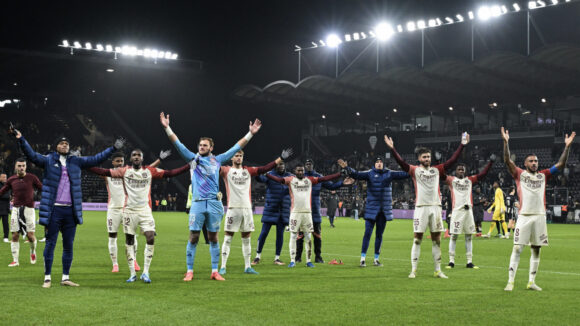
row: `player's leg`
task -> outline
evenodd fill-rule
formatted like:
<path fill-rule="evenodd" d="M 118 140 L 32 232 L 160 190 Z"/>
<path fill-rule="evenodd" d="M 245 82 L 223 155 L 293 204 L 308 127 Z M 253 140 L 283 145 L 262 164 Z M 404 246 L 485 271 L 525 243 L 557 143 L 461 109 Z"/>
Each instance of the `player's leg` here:
<path fill-rule="evenodd" d="M 200 233 L 202 231 L 194 231 L 190 229 L 189 237 L 186 248 L 186 264 L 187 270 L 183 281 L 191 281 L 193 278 L 193 270 L 195 257 L 196 253 L 197 245 L 199 241 Z"/>
<path fill-rule="evenodd" d="M 119 271 L 118 260 L 118 255 L 117 236 L 117 232 L 113 232 L 108 234 L 108 248 L 113 267 L 111 272 L 115 273 Z"/>
<path fill-rule="evenodd" d="M 183 281 L 191 281 L 193 278 L 193 270 L 197 247 L 199 240 L 200 234 L 205 223 L 207 213 L 206 205 L 206 201 L 194 201 L 190 207 L 189 220 L 189 228 L 190 232 L 186 248 L 186 262 L 187 270 Z"/>
<path fill-rule="evenodd" d="M 219 272 L 222 275 L 226 274 L 226 267 L 230 252 L 232 239 L 235 233 L 234 232 L 230 232 L 226 230 L 224 235 L 224 239 L 221 250 L 221 266 Z"/>
<path fill-rule="evenodd" d="M 415 207 L 413 225 L 414 236 L 411 254 L 411 258 L 412 270 L 410 274 L 409 273 L 409 278 L 415 278 L 419 261 L 421 249 L 421 245 L 423 237 L 424 232 L 425 232 L 429 222 L 428 217 L 429 219 L 427 208 L 426 206 Z"/>
<path fill-rule="evenodd" d="M 315 262 L 318 263 L 324 263 L 324 261 L 321 255 L 322 240 L 321 233 L 321 223 L 319 222 L 315 222 L 317 223 L 313 223 L 313 232 L 311 236 L 313 239 L 315 258 Z"/>
<path fill-rule="evenodd" d="M 297 263 L 299 263 L 303 260 L 301 258 L 303 250 L 304 242 L 304 233 L 300 231 L 297 235 L 296 250 L 296 255 L 295 259 Z"/>
<path fill-rule="evenodd" d="M 455 264 L 455 259 L 456 243 L 460 232 L 461 220 L 461 216 L 462 212 L 461 209 L 454 209 L 452 212 L 450 222 L 449 231 L 451 235 L 449 243 L 449 252 L 448 250 L 449 257 L 449 262 L 446 268 L 449 269 L 454 268 Z"/>
<path fill-rule="evenodd" d="M 224 211 L 221 201 L 215 200 L 207 200 L 207 211 L 208 217 L 205 224 L 208 230 L 209 250 L 211 258 L 211 263 L 212 273 L 210 278 L 214 280 L 222 281 L 226 280 L 218 273 L 218 268 L 220 253 L 218 234 L 220 226 Z"/>
<path fill-rule="evenodd" d="M 242 240 L 242 252 L 244 260 L 244 266 L 245 264 L 244 272 L 248 274 L 259 274 L 251 266 L 250 260 L 251 258 L 251 234 L 255 229 L 253 221 L 253 214 L 252 210 L 248 208 L 249 209 L 242 209 L 243 213 L 242 214 L 243 219 L 240 228 Z"/>
<path fill-rule="evenodd" d="M 363 237 L 361 252 L 360 265 L 360 267 L 366 267 L 366 255 L 370 243 L 370 239 L 372 235 L 373 230 L 375 226 L 376 221 L 375 220 L 365 219 L 365 231 Z"/>
<path fill-rule="evenodd" d="M 72 286 L 77 286 L 79 285 L 70 281 L 70 269 L 72 264 L 73 258 L 73 245 L 75 237 L 76 231 L 76 223 L 73 216 L 74 212 L 72 207 L 66 207 L 63 221 L 61 229 L 63 246 L 62 261 L 63 269 L 61 285 Z"/>
<path fill-rule="evenodd" d="M 307 230 L 305 230 L 304 232 L 303 230 L 306 255 L 306 266 L 309 267 L 314 267 L 314 266 L 311 261 L 312 253 L 312 247 L 311 243 L 312 233 Z"/>
<path fill-rule="evenodd" d="M 434 265 L 434 276 L 440 278 L 448 278 L 441 271 L 441 234 L 444 230 L 444 227 L 441 214 L 441 207 L 437 206 L 431 207 L 430 222 L 430 231 L 432 238 L 432 254 Z"/>
<path fill-rule="evenodd" d="M 151 283 L 149 271 L 152 260 L 154 253 L 154 247 L 155 231 L 153 226 L 153 230 L 150 228 L 142 228 L 146 239 L 146 244 L 144 254 L 144 266 L 142 274 L 140 278 L 142 280 L 146 283 Z M 151 219 L 153 219 L 152 217 L 151 215 Z"/>
<path fill-rule="evenodd" d="M 328 212 L 329 218 L 330 226 L 334 228 L 335 212 L 330 212 L 330 211 Z"/>
<path fill-rule="evenodd" d="M 508 276 L 508 283 L 504 289 L 506 291 L 512 291 L 514 286 L 515 278 L 518 267 L 520 260 L 520 255 L 523 250 L 524 246 L 530 242 L 531 232 L 531 224 L 528 217 L 525 218 L 521 218 L 517 221 L 514 232 L 514 245 L 510 259 L 510 262 Z"/>
<path fill-rule="evenodd" d="M 528 217 L 532 220 L 533 225 L 531 238 L 530 242 L 531 244 L 531 255 L 530 259 L 529 280 L 527 288 L 532 290 L 541 291 L 542 289 L 535 284 L 535 279 L 537 274 L 540 261 L 540 250 L 542 246 L 548 246 L 548 237 L 546 219 L 546 215 L 536 215 Z"/>
<path fill-rule="evenodd" d="M 261 254 L 266 240 L 272 226 L 272 224 L 270 223 L 262 223 L 262 228 L 259 236 L 257 245 L 256 256 L 252 263 L 252 265 L 260 264 L 259 263 L 261 258 Z"/>
<path fill-rule="evenodd" d="M 509 233 L 507 227 L 507 225 L 505 221 L 505 215 L 502 214 L 501 217 L 501 221 L 500 221 L 502 229 L 503 238 L 508 239 L 509 239 Z"/>
<path fill-rule="evenodd" d="M 108 248 L 112 263 L 113 267 L 112 272 L 119 272 L 118 261 L 118 255 L 117 234 L 123 218 L 121 209 L 109 209 L 107 212 L 107 218 L 108 244 Z"/>
<path fill-rule="evenodd" d="M 296 244 L 297 240 L 298 232 L 294 231 L 292 231 L 292 219 L 290 222 L 290 232 L 289 249 L 290 259 L 291 261 L 288 267 L 295 267 L 296 249 Z"/>
<path fill-rule="evenodd" d="M 34 231 L 30 231 L 31 229 L 27 227 L 27 237 L 29 241 L 30 249 L 30 260 L 31 264 L 35 264 L 36 262 L 36 254 L 37 240 L 35 236 L 34 229 L 32 229 Z"/>
<path fill-rule="evenodd" d="M 226 214 L 224 226 L 224 239 L 221 250 L 221 267 L 218 273 L 222 275 L 226 274 L 226 267 L 231 247 L 232 237 L 234 236 L 235 232 L 239 232 L 242 221 L 241 210 L 236 208 L 229 208 Z"/>
<path fill-rule="evenodd" d="M 475 232 L 475 226 L 473 212 L 470 208 L 463 220 L 463 224 L 462 231 L 465 235 L 465 241 L 466 257 L 467 263 L 466 267 L 469 268 L 480 269 L 473 264 L 473 252 L 472 247 L 473 245 L 472 240 L 472 236 Z"/>
<path fill-rule="evenodd" d="M 376 266 L 381 267 L 384 266 L 380 263 L 379 258 L 382 246 L 383 238 L 383 234 L 387 223 L 386 218 L 383 212 L 381 211 L 376 218 L 375 244 L 374 245 L 375 248 L 373 265 Z"/>
<path fill-rule="evenodd" d="M 19 249 L 20 245 L 19 240 L 19 233 L 18 212 L 18 208 L 14 207 L 12 210 L 10 225 L 10 230 L 12 233 L 12 237 L 10 245 L 11 245 L 12 261 L 8 266 L 11 267 L 15 267 L 19 265 Z"/>
<path fill-rule="evenodd" d="M 62 217 L 61 212 L 63 208 L 59 206 L 55 206 L 53 209 L 52 215 L 46 228 L 46 239 L 45 248 L 43 253 L 44 259 L 44 271 L 45 275 L 43 287 L 47 288 L 51 287 L 51 274 L 54 256 L 54 252 L 62 222 Z"/>
<path fill-rule="evenodd" d="M 205 223 L 202 227 L 202 232 L 206 246 L 207 245 L 209 244 L 209 240 L 208 231 L 206 226 Z"/>
<path fill-rule="evenodd" d="M 125 248 L 128 267 L 129 266 L 130 278 L 126 281 L 130 283 L 136 281 L 135 256 L 135 243 L 136 233 L 138 225 L 136 219 L 134 215 L 128 211 L 123 211 L 123 230 L 125 234 Z"/>
<path fill-rule="evenodd" d="M 279 221 L 276 225 L 276 233 L 275 254 L 275 258 L 274 263 L 277 265 L 281 265 L 285 264 L 280 260 L 280 257 L 283 246 L 284 235 L 285 229 L 287 225 L 285 224 L 281 221 Z"/>

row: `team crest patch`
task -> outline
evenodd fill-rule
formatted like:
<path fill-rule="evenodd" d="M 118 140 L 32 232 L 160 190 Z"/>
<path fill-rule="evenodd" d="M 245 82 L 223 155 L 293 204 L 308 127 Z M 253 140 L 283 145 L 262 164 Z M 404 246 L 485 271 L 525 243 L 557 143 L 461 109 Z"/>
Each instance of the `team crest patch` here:
<path fill-rule="evenodd" d="M 146 172 L 142 172 L 142 174 L 141 174 L 143 178 L 146 178 L 147 177 L 147 173 Z"/>
<path fill-rule="evenodd" d="M 542 179 L 544 178 L 544 175 L 540 173 L 538 173 L 537 176 L 537 178 L 541 180 Z"/>
<path fill-rule="evenodd" d="M 247 172 L 245 171 L 243 171 L 242 174 L 242 176 L 246 177 L 247 176 Z"/>
<path fill-rule="evenodd" d="M 430 169 L 429 172 L 431 174 L 435 174 L 435 170 L 434 169 Z"/>

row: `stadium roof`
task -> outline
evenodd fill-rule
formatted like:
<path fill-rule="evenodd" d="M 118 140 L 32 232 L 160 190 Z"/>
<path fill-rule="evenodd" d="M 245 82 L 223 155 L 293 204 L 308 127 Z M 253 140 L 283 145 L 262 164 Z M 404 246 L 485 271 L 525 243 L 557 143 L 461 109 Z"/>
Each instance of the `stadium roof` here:
<path fill-rule="evenodd" d="M 537 102 L 540 98 L 559 98 L 578 94 L 580 83 L 580 46 L 565 44 L 552 44 L 538 49 L 528 57 L 514 52 L 493 52 L 473 62 L 450 59 L 443 59 L 427 65 L 423 69 L 412 66 L 398 66 L 379 73 L 360 70 L 349 70 L 335 79 L 321 75 L 314 75 L 303 79 L 297 84 L 284 80 L 275 81 L 262 88 L 254 85 L 242 85 L 233 92 L 235 98 L 255 103 L 274 104 L 307 110 L 314 110 L 322 112 L 382 111 L 397 108 L 399 112 L 412 114 L 444 111 L 450 106 L 461 111 L 470 112 L 471 107 L 486 107 L 491 103 L 524 103 L 533 101 Z"/>

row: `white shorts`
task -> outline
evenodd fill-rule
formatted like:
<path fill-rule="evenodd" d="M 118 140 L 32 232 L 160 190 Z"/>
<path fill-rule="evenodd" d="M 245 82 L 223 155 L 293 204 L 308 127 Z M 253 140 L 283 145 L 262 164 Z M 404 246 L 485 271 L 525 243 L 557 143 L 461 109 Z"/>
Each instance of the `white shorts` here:
<path fill-rule="evenodd" d="M 451 214 L 450 227 L 450 234 L 472 234 L 476 233 L 475 230 L 475 226 L 473 212 L 471 208 L 466 210 L 463 207 L 453 210 Z"/>
<path fill-rule="evenodd" d="M 253 213 L 251 208 L 228 208 L 224 227 L 224 231 L 229 232 L 253 232 L 255 228 L 253 218 Z"/>
<path fill-rule="evenodd" d="M 548 245 L 548 237 L 546 219 L 545 213 L 540 215 L 520 215 L 517 220 L 514 232 L 514 244 L 521 245 L 546 246 Z"/>
<path fill-rule="evenodd" d="M 28 207 L 24 207 L 24 211 L 25 223 L 27 232 L 35 232 L 35 209 Z M 18 218 L 19 218 L 19 213 L 20 207 L 13 207 L 11 212 L 10 225 L 10 232 L 17 232 L 20 230 L 20 226 Z"/>
<path fill-rule="evenodd" d="M 107 211 L 107 229 L 109 233 L 117 233 L 123 219 L 123 208 L 109 208 Z"/>
<path fill-rule="evenodd" d="M 125 209 L 123 212 L 123 230 L 125 234 L 135 235 L 139 227 L 143 233 L 146 232 L 151 231 L 155 232 L 155 222 L 150 208 L 139 210 L 131 210 Z"/>
<path fill-rule="evenodd" d="M 414 218 L 413 225 L 415 233 L 424 233 L 426 232 L 428 225 L 431 233 L 438 232 L 444 232 L 444 227 L 442 217 L 442 211 L 441 206 L 430 205 L 432 206 L 420 206 L 415 208 L 414 213 Z"/>
<path fill-rule="evenodd" d="M 289 226 L 290 232 L 307 232 L 314 233 L 312 218 L 312 213 L 291 213 L 289 220 Z"/>

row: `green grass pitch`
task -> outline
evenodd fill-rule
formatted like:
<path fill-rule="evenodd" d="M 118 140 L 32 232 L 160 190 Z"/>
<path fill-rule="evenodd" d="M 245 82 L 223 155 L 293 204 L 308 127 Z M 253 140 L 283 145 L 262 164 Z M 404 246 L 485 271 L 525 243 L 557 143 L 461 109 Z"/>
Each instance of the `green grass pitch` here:
<path fill-rule="evenodd" d="M 444 325 L 542 325 L 575 325 L 580 324 L 578 303 L 580 291 L 580 225 L 549 225 L 550 246 L 544 249 L 536 282 L 545 291 L 533 292 L 525 289 L 528 278 L 529 248 L 524 251 L 516 279 L 516 287 L 512 293 L 503 292 L 513 240 L 475 238 L 474 243 L 474 262 L 482 268 L 478 270 L 466 270 L 463 237 L 458 240 L 456 269 L 445 271 L 450 279 L 434 279 L 430 240 L 423 242 L 418 277 L 413 280 L 407 278 L 410 268 L 410 251 L 412 243 L 411 220 L 396 220 L 387 224 L 381 257 L 384 267 L 358 267 L 364 222 L 339 217 L 335 229 L 329 228 L 327 219 L 323 220 L 323 256 L 326 261 L 336 258 L 344 261 L 344 265 L 317 264 L 313 270 L 301 264 L 294 269 L 273 265 L 275 232 L 270 233 L 262 255 L 264 262 L 254 267 L 261 275 L 244 275 L 239 233 L 234 237 L 225 282 L 210 281 L 209 247 L 204 244 L 198 245 L 194 281 L 186 283 L 181 280 L 185 271 L 185 250 L 188 233 L 186 213 L 155 213 L 158 235 L 150 273 L 153 283 L 125 284 L 128 277 L 122 233 L 119 242 L 120 273 L 112 275 L 108 251 L 104 212 L 85 212 L 85 224 L 77 229 L 71 279 L 81 284 L 79 288 L 60 287 L 61 243 L 57 245 L 53 270 L 53 288 L 42 289 L 44 244 L 39 243 L 37 265 L 29 265 L 27 244 L 21 243 L 20 267 L 7 268 L 11 259 L 9 243 L 0 243 L 0 284 L 4 297 L 0 325 L 91 325 L 162 324 L 166 325 L 239 324 L 270 325 L 278 324 L 419 325 L 435 324 Z M 258 234 L 261 227 L 260 216 L 255 216 L 257 231 L 252 235 L 253 259 Z M 138 260 L 142 265 L 145 240 L 140 236 Z M 447 263 L 448 239 L 442 242 L 443 266 Z M 286 232 L 282 260 L 288 262 L 288 234 Z M 374 236 L 368 252 L 371 261 L 374 248 Z M 483 223 L 486 230 L 490 223 Z"/>

